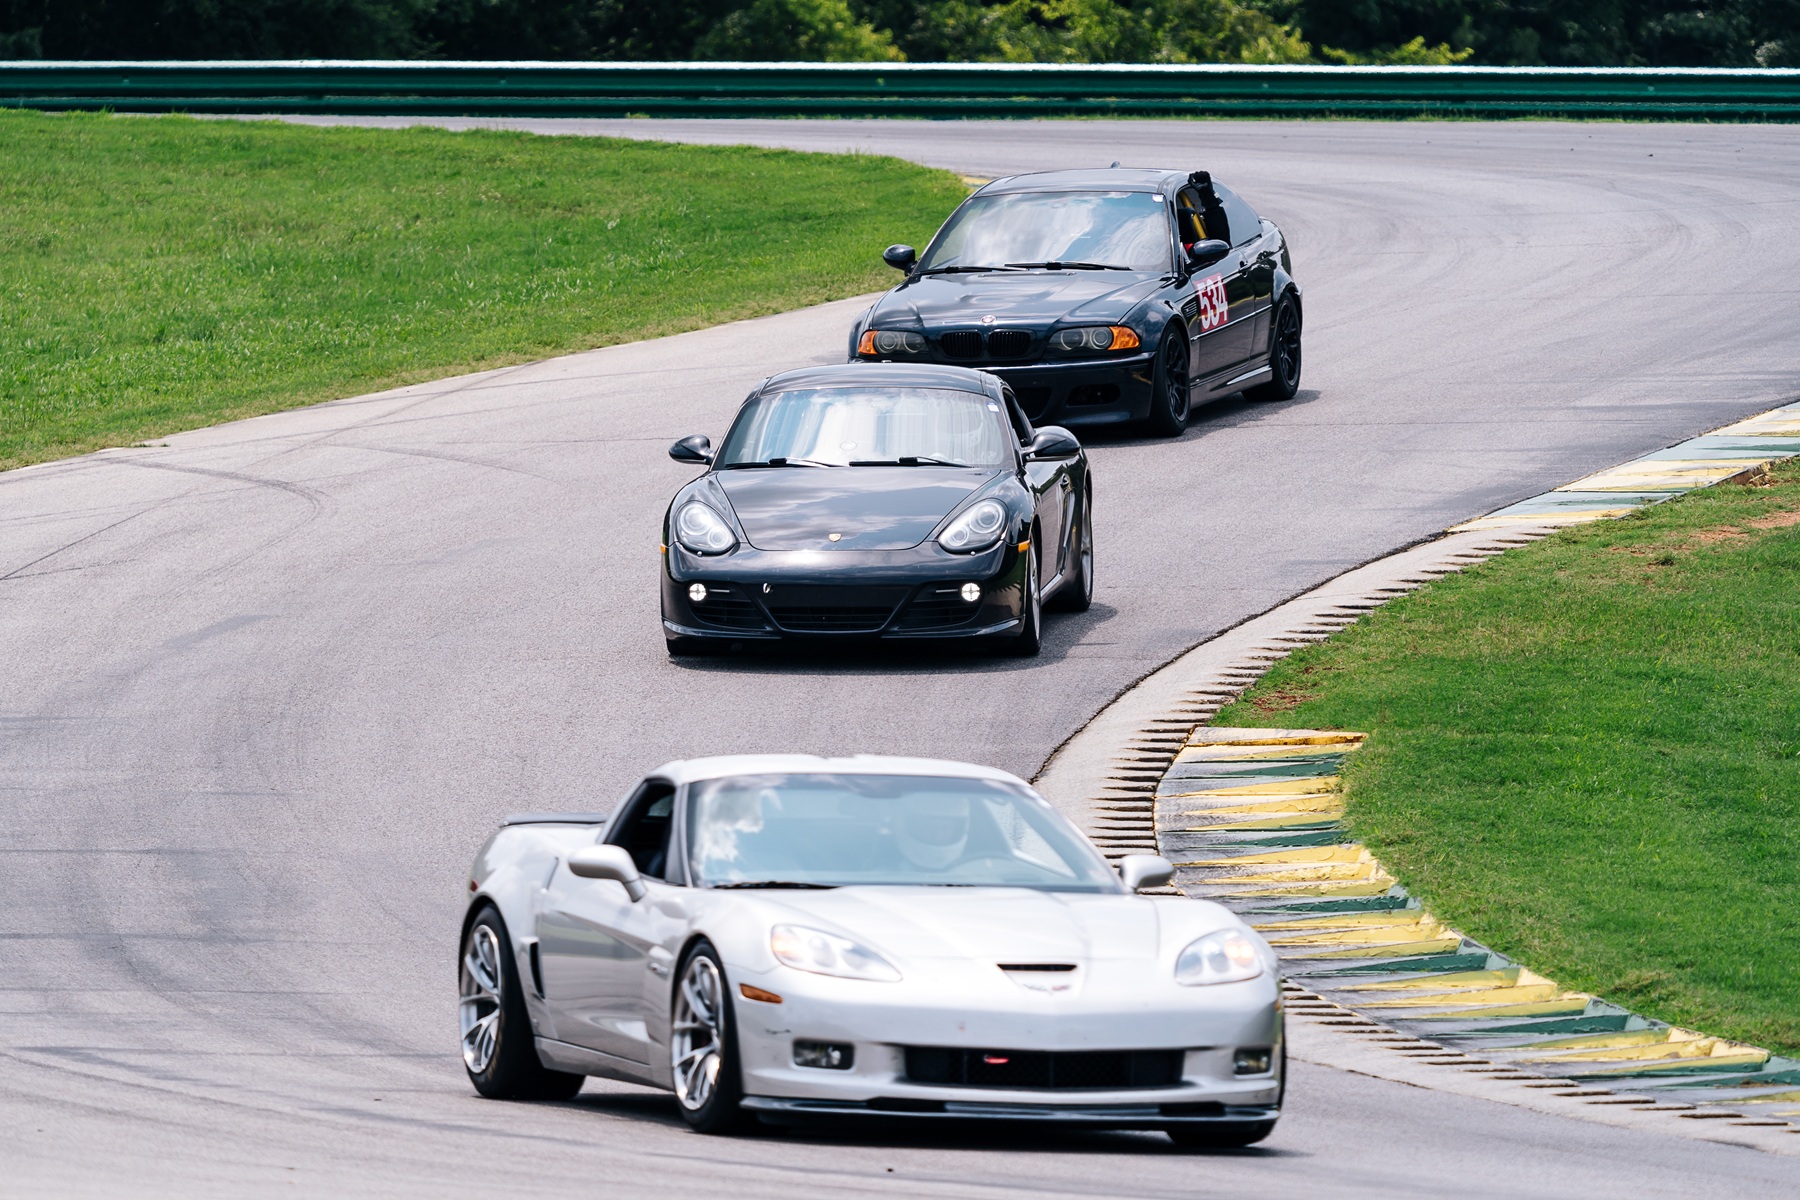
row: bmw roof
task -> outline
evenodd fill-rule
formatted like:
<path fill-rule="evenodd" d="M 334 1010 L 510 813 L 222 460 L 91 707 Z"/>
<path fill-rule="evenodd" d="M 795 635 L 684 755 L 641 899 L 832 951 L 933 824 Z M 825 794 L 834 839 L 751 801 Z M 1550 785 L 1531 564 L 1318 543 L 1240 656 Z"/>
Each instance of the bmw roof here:
<path fill-rule="evenodd" d="M 928 388 L 945 388 L 992 395 L 998 384 L 994 377 L 966 367 L 926 364 L 868 363 L 859 362 L 802 368 L 780 373 L 767 379 L 759 390 L 765 392 L 791 389 L 879 385 Z"/>

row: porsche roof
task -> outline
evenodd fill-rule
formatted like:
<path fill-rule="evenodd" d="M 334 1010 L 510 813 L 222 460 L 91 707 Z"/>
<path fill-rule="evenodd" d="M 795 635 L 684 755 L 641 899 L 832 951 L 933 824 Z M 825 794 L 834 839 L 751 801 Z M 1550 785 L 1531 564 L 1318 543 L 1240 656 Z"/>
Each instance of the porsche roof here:
<path fill-rule="evenodd" d="M 857 362 L 795 369 L 769 377 L 759 390 L 764 392 L 794 389 L 857 386 L 887 386 L 953 389 L 991 395 L 998 383 L 993 377 L 969 368 L 948 365 Z"/>
<path fill-rule="evenodd" d="M 997 179 L 980 189 L 977 194 L 1030 191 L 1143 189 L 1154 190 L 1186 183 L 1190 172 L 1169 169 L 1123 168 L 1102 168 L 1031 173 Z"/>

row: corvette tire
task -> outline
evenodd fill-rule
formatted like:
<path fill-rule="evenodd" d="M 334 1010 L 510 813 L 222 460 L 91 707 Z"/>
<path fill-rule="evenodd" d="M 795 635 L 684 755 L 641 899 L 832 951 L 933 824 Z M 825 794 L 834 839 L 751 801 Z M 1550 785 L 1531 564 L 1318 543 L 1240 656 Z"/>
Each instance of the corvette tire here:
<path fill-rule="evenodd" d="M 1278 402 L 1292 399 L 1298 390 L 1302 367 L 1301 315 L 1298 307 L 1291 299 L 1285 298 L 1278 305 L 1272 318 L 1269 363 L 1271 375 L 1269 382 L 1244 390 L 1245 398 L 1259 402 Z"/>
<path fill-rule="evenodd" d="M 1153 372 L 1151 405 L 1146 427 L 1154 435 L 1169 437 L 1179 436 L 1186 430 L 1191 410 L 1191 402 L 1188 348 L 1185 331 L 1176 325 L 1166 332 L 1159 348 Z"/>
<path fill-rule="evenodd" d="M 741 1108 L 743 1093 L 735 1016 L 725 972 L 716 949 L 704 939 L 693 946 L 677 972 L 669 1044 L 675 1095 L 683 1118 L 696 1132 L 719 1135 L 744 1131 L 754 1124 L 753 1118 Z"/>
<path fill-rule="evenodd" d="M 493 905 L 484 905 L 464 935 L 459 972 L 459 1014 L 465 1070 L 479 1095 L 494 1099 L 566 1100 L 577 1094 L 586 1077 L 546 1068 L 537 1055 L 530 1021 L 504 921 Z"/>

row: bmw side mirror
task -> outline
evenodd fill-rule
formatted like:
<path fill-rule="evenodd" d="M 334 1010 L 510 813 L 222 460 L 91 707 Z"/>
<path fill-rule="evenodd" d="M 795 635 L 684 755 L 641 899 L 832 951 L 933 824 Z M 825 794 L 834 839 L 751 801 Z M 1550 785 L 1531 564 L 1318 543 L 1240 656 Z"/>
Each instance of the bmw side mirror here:
<path fill-rule="evenodd" d="M 1165 886 L 1171 882 L 1174 866 L 1166 859 L 1158 855 L 1133 854 L 1124 856 L 1118 862 L 1118 872 L 1127 889 L 1134 893 L 1144 888 Z"/>
<path fill-rule="evenodd" d="M 1190 269 L 1194 270 L 1203 269 L 1217 262 L 1229 253 L 1230 247 L 1227 242 L 1217 239 L 1207 239 L 1191 244 L 1187 249 L 1187 261 Z"/>
<path fill-rule="evenodd" d="M 581 849 L 569 855 L 568 864 L 571 873 L 581 878 L 616 881 L 623 885 L 630 900 L 635 902 L 647 895 L 647 889 L 635 864 L 628 851 L 618 845 L 593 845 Z"/>
<path fill-rule="evenodd" d="M 710 465 L 714 457 L 711 446 L 710 439 L 703 435 L 691 435 L 675 442 L 669 449 L 669 457 L 678 462 L 705 465 Z"/>
<path fill-rule="evenodd" d="M 888 247 L 883 253 L 882 258 L 890 267 L 903 272 L 910 272 L 916 262 L 916 251 L 914 247 L 903 244 L 896 244 Z"/>
<path fill-rule="evenodd" d="M 1059 459 L 1073 457 L 1081 452 L 1081 445 L 1074 435 L 1064 427 L 1046 426 L 1037 430 L 1033 438 L 1024 448 L 1024 454 L 1027 460 Z"/>

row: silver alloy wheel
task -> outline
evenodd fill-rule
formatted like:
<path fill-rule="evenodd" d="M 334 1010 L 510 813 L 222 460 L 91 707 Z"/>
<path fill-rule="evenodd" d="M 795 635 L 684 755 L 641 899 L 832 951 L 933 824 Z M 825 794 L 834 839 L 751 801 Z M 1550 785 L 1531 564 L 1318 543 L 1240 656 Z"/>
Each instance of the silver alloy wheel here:
<path fill-rule="evenodd" d="M 674 1086 L 680 1103 L 691 1112 L 703 1108 L 714 1093 L 723 1064 L 724 1038 L 724 1003 L 723 984 L 717 965 L 703 954 L 697 954 L 688 962 L 676 995 L 670 1050 Z"/>
<path fill-rule="evenodd" d="M 493 1061 L 498 1046 L 503 974 L 499 941 L 492 927 L 479 922 L 472 930 L 459 973 L 459 1021 L 464 1062 L 469 1072 L 479 1075 L 485 1072 Z"/>

